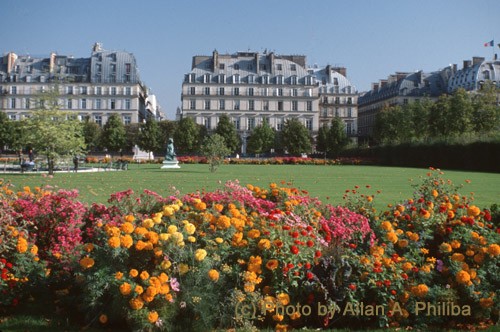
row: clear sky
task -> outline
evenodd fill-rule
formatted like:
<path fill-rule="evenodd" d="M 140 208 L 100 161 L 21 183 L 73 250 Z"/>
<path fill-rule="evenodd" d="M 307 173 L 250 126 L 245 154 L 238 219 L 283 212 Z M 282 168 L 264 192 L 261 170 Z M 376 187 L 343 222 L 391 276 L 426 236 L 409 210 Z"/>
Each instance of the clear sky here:
<path fill-rule="evenodd" d="M 2 54 L 12 51 L 20 55 L 28 54 L 47 58 L 50 52 L 77 57 L 89 57 L 93 43 L 101 42 L 105 50 L 126 50 L 135 55 L 142 79 L 157 97 L 168 119 L 174 119 L 176 109 L 180 104 L 181 85 L 185 74 L 190 71 L 193 55 L 210 55 L 215 48 L 220 53 L 234 53 L 240 51 L 273 51 L 277 54 L 295 54 L 306 55 L 308 65 L 339 65 L 347 68 L 347 76 L 359 91 L 369 90 L 372 82 L 376 82 L 397 71 L 434 71 L 452 64 L 462 67 L 462 62 L 475 56 L 493 57 L 493 50 L 500 54 L 500 0 L 494 0 L 341 0 L 177 0 L 86 0 L 82 1 L 42 0 L 0 0 L 0 50 Z M 492 38 L 496 41 L 494 47 L 484 47 Z"/>

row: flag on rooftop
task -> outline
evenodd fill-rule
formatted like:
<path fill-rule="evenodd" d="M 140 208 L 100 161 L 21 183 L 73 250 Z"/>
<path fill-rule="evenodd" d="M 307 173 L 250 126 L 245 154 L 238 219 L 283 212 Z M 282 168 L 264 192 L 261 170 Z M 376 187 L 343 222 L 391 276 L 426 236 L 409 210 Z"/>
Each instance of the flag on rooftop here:
<path fill-rule="evenodd" d="M 484 43 L 484 47 L 494 46 L 494 40 L 492 40 L 486 43 Z"/>

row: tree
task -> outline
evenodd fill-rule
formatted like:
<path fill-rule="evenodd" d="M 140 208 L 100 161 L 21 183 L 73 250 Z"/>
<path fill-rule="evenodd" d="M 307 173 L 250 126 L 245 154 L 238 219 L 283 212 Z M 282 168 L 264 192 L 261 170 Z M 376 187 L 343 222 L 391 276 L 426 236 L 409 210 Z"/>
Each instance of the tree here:
<path fill-rule="evenodd" d="M 48 169 L 49 174 L 53 174 L 56 161 L 61 158 L 70 158 L 83 153 L 85 148 L 82 123 L 78 120 L 70 117 L 68 112 L 63 112 L 57 109 L 42 109 L 33 112 L 28 119 L 23 120 L 25 131 L 25 142 L 28 144 L 39 154 L 45 155 L 47 159 Z"/>
<path fill-rule="evenodd" d="M 223 161 L 225 156 L 231 153 L 231 151 L 228 147 L 224 139 L 220 134 L 214 134 L 208 137 L 207 137 L 201 149 L 203 155 L 206 156 L 209 163 L 210 171 L 214 173 Z"/>
<path fill-rule="evenodd" d="M 500 90 L 494 86 L 491 82 L 486 82 L 481 88 L 473 101 L 474 113 L 472 123 L 474 131 L 480 135 L 486 135 L 498 128 L 500 120 L 500 107 L 496 105 L 496 97 Z"/>
<path fill-rule="evenodd" d="M 102 145 L 106 148 L 111 151 L 118 151 L 124 148 L 126 140 L 126 134 L 125 127 L 123 123 L 117 114 L 112 114 L 108 119 L 108 120 L 104 126 L 102 136 Z"/>
<path fill-rule="evenodd" d="M 282 130 L 280 134 L 280 143 L 283 149 L 287 150 L 290 154 L 294 155 L 298 155 L 302 153 L 309 153 L 312 147 L 310 134 L 306 127 L 297 119 L 287 119 L 284 124 Z"/>
<path fill-rule="evenodd" d="M 269 126 L 267 122 L 265 122 L 261 125 L 255 127 L 250 136 L 247 143 L 247 148 L 248 152 L 257 154 L 264 153 L 269 153 L 274 146 L 275 140 L 275 131 Z"/>
<path fill-rule="evenodd" d="M 449 110 L 450 114 L 448 114 L 447 119 L 447 127 L 451 136 L 457 137 L 471 132 L 473 128 L 472 120 L 473 114 L 473 108 L 471 99 L 469 95 L 465 89 L 460 88 L 455 91 L 450 100 L 450 106 Z"/>
<path fill-rule="evenodd" d="M 178 122 L 174 121 L 167 120 L 163 120 L 163 121 L 158 122 L 159 128 L 159 142 L 162 149 L 167 145 L 169 137 L 170 138 L 174 138 L 175 133 L 177 129 Z M 176 140 L 176 145 L 178 145 L 178 143 Z"/>
<path fill-rule="evenodd" d="M 231 123 L 230 119 L 225 113 L 220 117 L 216 128 L 215 133 L 223 137 L 225 142 L 231 153 L 237 152 L 241 146 L 241 141 L 239 136 L 233 123 Z"/>
<path fill-rule="evenodd" d="M 88 150 L 91 151 L 98 147 L 101 139 L 102 132 L 102 128 L 96 123 L 92 121 L 90 121 L 89 117 L 86 117 L 83 121 L 82 125 L 83 127 L 83 132 L 84 140 Z"/>
<path fill-rule="evenodd" d="M 12 122 L 8 117 L 6 113 L 2 111 L 0 111 L 0 150 L 2 150 L 4 146 L 12 144 L 11 143 L 12 139 L 11 140 L 13 128 Z"/>
<path fill-rule="evenodd" d="M 133 151 L 133 150 L 137 144 L 138 146 L 140 124 L 138 123 L 132 123 L 125 125 L 126 139 L 123 150 L 127 151 Z"/>
<path fill-rule="evenodd" d="M 185 117 L 180 120 L 175 131 L 174 136 L 175 145 L 178 153 L 184 154 L 189 153 L 193 153 L 197 151 L 199 146 L 199 129 L 192 117 Z"/>
<path fill-rule="evenodd" d="M 145 123 L 141 124 L 139 133 L 138 138 L 138 147 L 147 152 L 160 151 L 162 146 L 160 142 L 160 129 L 157 121 L 153 119 L 148 118 Z"/>
<path fill-rule="evenodd" d="M 344 122 L 338 117 L 334 117 L 331 121 L 331 125 L 328 132 L 327 141 L 328 142 L 327 149 L 328 152 L 334 154 L 338 154 L 344 147 L 348 145 L 349 139 L 347 136 Z"/>
<path fill-rule="evenodd" d="M 325 158 L 326 158 L 326 154 L 328 150 L 328 135 L 329 129 L 327 124 L 325 123 L 324 125 L 319 128 L 318 133 L 316 140 L 316 150 L 325 154 Z"/>

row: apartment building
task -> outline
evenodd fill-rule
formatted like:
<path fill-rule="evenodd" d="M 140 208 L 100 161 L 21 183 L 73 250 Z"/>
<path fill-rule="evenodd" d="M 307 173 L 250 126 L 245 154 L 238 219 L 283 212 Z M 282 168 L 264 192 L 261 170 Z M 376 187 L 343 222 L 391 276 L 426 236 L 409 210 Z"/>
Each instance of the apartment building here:
<path fill-rule="evenodd" d="M 13 120 L 19 120 L 30 115 L 38 106 L 37 101 L 42 93 L 54 89 L 58 90 L 60 110 L 73 112 L 78 118 L 82 119 L 87 117 L 102 126 L 112 114 L 117 114 L 125 124 L 141 122 L 148 117 L 160 118 L 159 107 L 154 100 L 154 108 L 149 100 L 153 100 L 154 96 L 149 96 L 147 90 L 140 79 L 134 54 L 123 51 L 112 51 L 104 50 L 100 44 L 96 43 L 92 48 L 91 56 L 86 58 L 75 58 L 71 56 L 52 53 L 47 58 L 33 57 L 29 55 L 18 55 L 12 52 L 4 55 L 0 64 L 0 111 L 6 112 L 9 118 Z"/>

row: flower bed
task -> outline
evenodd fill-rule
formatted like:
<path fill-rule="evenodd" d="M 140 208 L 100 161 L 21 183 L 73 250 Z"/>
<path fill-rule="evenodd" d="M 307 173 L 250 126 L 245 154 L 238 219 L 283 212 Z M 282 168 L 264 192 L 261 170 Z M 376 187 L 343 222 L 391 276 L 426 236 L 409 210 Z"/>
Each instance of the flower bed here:
<path fill-rule="evenodd" d="M 106 205 L 83 206 L 77 199 L 76 192 L 25 188 L 23 192 L 15 193 L 7 185 L 3 186 L 1 212 L 5 225 L 0 232 L 0 256 L 2 308 L 20 304 L 39 287 L 48 286 L 68 312 L 79 311 L 87 324 L 127 327 L 136 330 L 207 330 L 218 328 L 273 328 L 280 330 L 295 328 L 359 328 L 397 326 L 423 327 L 427 325 L 441 327 L 489 326 L 498 317 L 499 307 L 496 291 L 500 285 L 499 260 L 500 252 L 498 227 L 489 210 L 477 207 L 469 196 L 464 196 L 436 170 L 432 170 L 415 189 L 414 197 L 378 213 L 372 206 L 374 195 L 361 194 L 358 187 L 345 193 L 345 206 L 327 205 L 297 189 L 272 183 L 267 189 L 229 181 L 222 190 L 163 198 L 150 190 L 136 196 L 131 190 L 114 194 Z"/>

